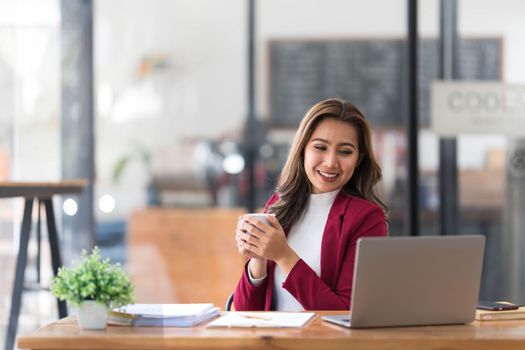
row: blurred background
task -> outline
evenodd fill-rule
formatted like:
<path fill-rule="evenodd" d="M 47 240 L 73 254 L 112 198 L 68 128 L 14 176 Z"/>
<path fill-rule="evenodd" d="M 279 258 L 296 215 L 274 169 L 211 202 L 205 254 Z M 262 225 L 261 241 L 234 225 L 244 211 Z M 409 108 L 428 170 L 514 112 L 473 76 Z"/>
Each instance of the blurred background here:
<path fill-rule="evenodd" d="M 352 101 L 366 113 L 373 128 L 374 150 L 383 170 L 380 192 L 390 211 L 390 236 L 408 235 L 407 226 L 406 44 L 407 30 L 407 1 L 398 0 L 267 0 L 255 2 L 252 23 L 247 0 L 61 0 L 0 0 L 0 181 L 52 181 L 82 177 L 90 179 L 89 195 L 61 196 L 54 199 L 64 263 L 68 264 L 84 250 L 98 244 L 105 256 L 123 264 L 135 283 L 138 302 L 185 302 L 212 301 L 220 306 L 234 287 L 243 265 L 235 249 L 234 226 L 240 213 L 260 209 L 274 189 L 297 125 L 309 106 L 323 98 L 338 97 Z M 484 234 L 487 242 L 481 297 L 490 299 L 509 297 L 501 281 L 505 252 L 501 241 L 511 233 L 508 223 L 523 210 L 508 198 L 509 190 L 524 187 L 508 184 L 508 158 L 517 140 L 502 134 L 462 134 L 457 136 L 458 232 L 440 232 L 439 136 L 430 128 L 430 85 L 439 73 L 440 0 L 428 0 L 419 2 L 419 110 L 418 143 L 419 235 Z M 525 80 L 524 2 L 520 0 L 458 0 L 457 15 L 459 79 L 488 80 L 522 84 Z M 9 310 L 23 203 L 22 199 L 0 200 L 0 335 L 4 334 Z M 52 273 L 47 245 L 43 243 L 41 290 L 24 292 L 19 332 L 28 331 L 56 318 L 56 305 L 45 289 Z M 35 278 L 35 243 L 31 241 L 26 279 Z M 199 294 L 195 291 L 207 284 L 213 286 Z"/>

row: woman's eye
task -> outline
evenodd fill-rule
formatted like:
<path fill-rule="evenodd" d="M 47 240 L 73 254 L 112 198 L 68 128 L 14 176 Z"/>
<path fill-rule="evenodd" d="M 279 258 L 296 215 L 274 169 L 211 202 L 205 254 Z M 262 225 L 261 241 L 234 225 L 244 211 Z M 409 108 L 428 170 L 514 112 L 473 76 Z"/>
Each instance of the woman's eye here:
<path fill-rule="evenodd" d="M 339 152 L 344 155 L 349 155 L 353 154 L 353 151 L 351 150 L 340 150 Z"/>
<path fill-rule="evenodd" d="M 314 147 L 315 149 L 323 151 L 326 150 L 326 146 L 322 145 L 314 145 Z"/>

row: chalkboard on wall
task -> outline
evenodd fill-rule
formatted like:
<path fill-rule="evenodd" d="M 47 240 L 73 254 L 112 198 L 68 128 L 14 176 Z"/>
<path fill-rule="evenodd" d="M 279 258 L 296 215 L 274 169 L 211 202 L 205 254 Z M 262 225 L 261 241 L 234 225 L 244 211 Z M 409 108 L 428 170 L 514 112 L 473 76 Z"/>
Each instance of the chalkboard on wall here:
<path fill-rule="evenodd" d="M 363 111 L 374 127 L 402 127 L 405 113 L 406 89 L 406 44 L 404 40 L 387 40 L 317 41 L 282 40 L 270 42 L 270 108 L 272 125 L 279 127 L 296 127 L 309 107 L 320 100 L 331 97 L 339 97 L 353 102 Z M 463 80 L 499 80 L 501 76 L 501 39 L 467 39 L 459 41 L 459 78 Z M 439 66 L 438 40 L 434 39 L 422 39 L 419 48 L 419 118 L 421 126 L 428 126 L 430 122 L 429 102 L 431 81 L 437 78 Z"/>

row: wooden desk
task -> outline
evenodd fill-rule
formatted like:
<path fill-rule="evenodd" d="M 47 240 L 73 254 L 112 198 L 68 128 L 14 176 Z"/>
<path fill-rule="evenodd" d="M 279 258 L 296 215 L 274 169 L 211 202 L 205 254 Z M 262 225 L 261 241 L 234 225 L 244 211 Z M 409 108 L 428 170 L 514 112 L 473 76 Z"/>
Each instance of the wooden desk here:
<path fill-rule="evenodd" d="M 25 197 L 25 202 L 20 237 L 19 249 L 16 266 L 8 328 L 5 343 L 5 350 L 10 350 L 13 348 L 17 327 L 23 289 L 25 269 L 27 260 L 27 253 L 32 221 L 33 201 L 37 200 L 38 215 L 37 232 L 38 248 L 37 265 L 40 261 L 40 207 L 42 203 L 45 208 L 52 264 L 52 268 L 55 275 L 62 263 L 53 207 L 52 196 L 57 194 L 78 193 L 82 191 L 88 184 L 87 180 L 80 179 L 78 180 L 70 180 L 58 182 L 0 182 L 0 198 L 21 197 Z M 64 317 L 68 314 L 65 302 L 57 300 L 59 317 Z"/>
<path fill-rule="evenodd" d="M 105 331 L 83 331 L 79 329 L 75 318 L 71 316 L 41 328 L 18 339 L 18 347 L 24 349 L 192 349 L 291 349 L 299 350 L 317 349 L 324 350 L 347 349 L 357 350 L 364 349 L 416 350 L 427 349 L 470 349 L 485 350 L 525 349 L 525 321 L 510 321 L 476 322 L 465 325 L 388 328 L 350 330 L 324 322 L 317 315 L 308 325 L 299 329 L 265 329 L 215 328 L 209 329 L 204 326 L 189 328 L 169 328 L 127 327 L 109 326 Z M 338 312 L 322 312 L 325 314 Z"/>

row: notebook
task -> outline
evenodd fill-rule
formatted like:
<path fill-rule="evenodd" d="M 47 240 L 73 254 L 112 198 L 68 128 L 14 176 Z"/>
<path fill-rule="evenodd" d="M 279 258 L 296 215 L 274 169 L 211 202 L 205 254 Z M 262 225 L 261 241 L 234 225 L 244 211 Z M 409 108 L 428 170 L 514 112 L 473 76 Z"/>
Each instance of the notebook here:
<path fill-rule="evenodd" d="M 515 310 L 493 311 L 481 310 L 477 310 L 475 319 L 481 321 L 504 320 L 508 320 L 525 319 L 525 307 L 521 307 Z"/>
<path fill-rule="evenodd" d="M 354 268 L 351 311 L 348 315 L 322 316 L 322 320 L 353 328 L 454 324 L 468 323 L 474 321 L 479 291 L 485 243 L 485 236 L 475 235 L 463 236 L 437 236 L 378 238 L 362 238 L 358 240 Z"/>
<path fill-rule="evenodd" d="M 215 317 L 219 316 L 219 309 L 210 303 L 197 303 L 193 304 L 131 304 L 114 309 L 109 312 L 108 323 L 114 325 L 138 326 L 161 327 L 190 327 L 198 324 Z"/>

